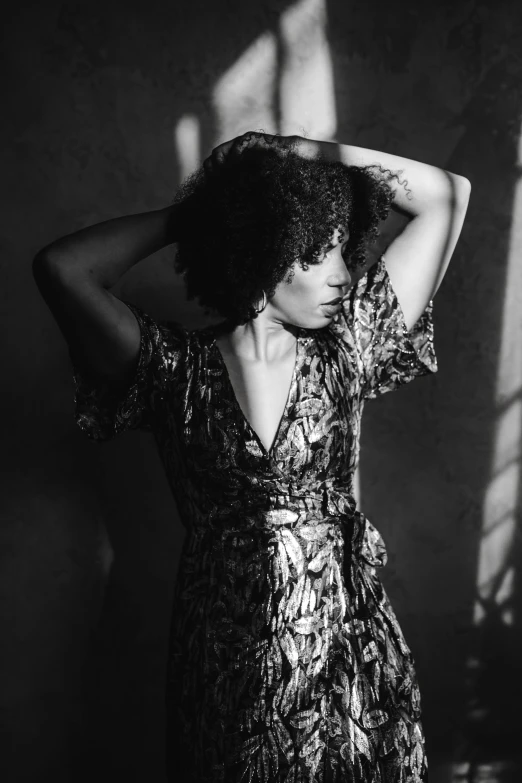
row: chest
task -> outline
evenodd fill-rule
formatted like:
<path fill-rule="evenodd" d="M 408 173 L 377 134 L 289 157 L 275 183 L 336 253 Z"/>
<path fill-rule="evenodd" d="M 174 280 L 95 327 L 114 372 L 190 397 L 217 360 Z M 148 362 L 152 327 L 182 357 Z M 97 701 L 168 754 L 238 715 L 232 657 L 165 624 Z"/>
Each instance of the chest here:
<path fill-rule="evenodd" d="M 196 476 L 194 487 L 205 487 L 205 492 L 217 498 L 246 489 L 251 483 L 265 487 L 267 481 L 296 482 L 302 488 L 331 477 L 348 478 L 354 468 L 358 446 L 360 411 L 356 379 L 347 354 L 316 335 L 299 336 L 292 367 L 291 355 L 272 367 L 246 366 L 227 356 L 225 362 L 211 332 L 210 339 L 203 343 L 200 358 L 194 351 L 194 361 L 177 389 L 172 390 L 171 399 L 176 400 L 165 429 L 163 452 L 169 455 L 173 442 L 180 446 L 167 465 L 167 472 L 175 471 L 178 458 L 183 467 L 183 475 L 175 474 L 176 481 L 183 483 L 183 476 Z"/>
<path fill-rule="evenodd" d="M 271 449 L 278 432 L 281 421 L 285 414 L 292 388 L 298 355 L 297 343 L 292 350 L 278 361 L 270 363 L 243 360 L 228 352 L 223 344 L 218 346 L 226 369 L 226 374 L 237 404 L 253 430 L 257 435 L 267 452 Z"/>

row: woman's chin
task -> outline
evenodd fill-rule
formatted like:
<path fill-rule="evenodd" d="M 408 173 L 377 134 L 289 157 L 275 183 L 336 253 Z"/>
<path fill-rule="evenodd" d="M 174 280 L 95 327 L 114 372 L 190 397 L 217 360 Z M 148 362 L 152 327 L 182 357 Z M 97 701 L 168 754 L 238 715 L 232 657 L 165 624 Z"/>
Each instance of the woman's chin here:
<path fill-rule="evenodd" d="M 329 325 L 340 311 L 341 307 L 331 307 L 322 305 L 314 312 L 305 315 L 301 312 L 297 317 L 285 319 L 286 325 L 309 330 L 320 329 Z"/>

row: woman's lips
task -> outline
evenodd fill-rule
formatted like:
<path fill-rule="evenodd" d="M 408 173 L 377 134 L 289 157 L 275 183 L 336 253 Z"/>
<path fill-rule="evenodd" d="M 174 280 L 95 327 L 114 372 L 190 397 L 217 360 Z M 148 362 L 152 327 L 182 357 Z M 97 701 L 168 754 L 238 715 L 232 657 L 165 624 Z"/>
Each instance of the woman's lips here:
<path fill-rule="evenodd" d="M 333 305 L 344 302 L 345 301 L 350 297 L 350 291 L 348 291 L 344 296 L 340 296 L 333 299 L 323 304 L 329 305 Z"/>
<path fill-rule="evenodd" d="M 337 304 L 333 304 L 329 303 L 327 304 L 323 304 L 322 306 L 327 316 L 333 316 L 339 312 L 342 304 L 342 300 L 339 300 Z"/>

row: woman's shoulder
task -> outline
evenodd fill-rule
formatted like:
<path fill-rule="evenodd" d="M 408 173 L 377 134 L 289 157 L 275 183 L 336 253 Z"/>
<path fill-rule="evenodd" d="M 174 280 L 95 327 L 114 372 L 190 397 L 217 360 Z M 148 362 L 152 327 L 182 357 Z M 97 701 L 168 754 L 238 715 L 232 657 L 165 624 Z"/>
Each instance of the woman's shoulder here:
<path fill-rule="evenodd" d="M 165 320 L 161 322 L 161 327 L 164 333 L 166 341 L 171 344 L 175 344 L 181 349 L 185 349 L 187 355 L 195 356 L 210 349 L 219 333 L 224 327 L 222 323 L 199 326 L 187 325 L 175 320 Z"/>
<path fill-rule="evenodd" d="M 333 322 L 328 325 L 320 329 L 302 329 L 300 333 L 300 338 L 305 345 L 304 353 L 312 359 L 316 356 L 322 357 L 328 365 L 340 367 L 346 365 L 347 360 L 351 362 L 353 354 L 350 337 L 347 333 L 347 326 L 336 322 Z"/>

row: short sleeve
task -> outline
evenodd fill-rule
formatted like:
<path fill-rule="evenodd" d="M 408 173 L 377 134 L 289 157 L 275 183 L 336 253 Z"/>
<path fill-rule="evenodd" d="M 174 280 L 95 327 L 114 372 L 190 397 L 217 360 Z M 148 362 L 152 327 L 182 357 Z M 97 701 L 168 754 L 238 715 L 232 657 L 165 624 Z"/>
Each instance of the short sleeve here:
<path fill-rule="evenodd" d="M 363 399 L 372 399 L 393 390 L 417 377 L 438 372 L 434 343 L 433 300 L 430 300 L 426 308 L 412 328 L 408 331 L 402 309 L 394 290 L 382 255 L 378 261 L 358 280 L 337 319 L 334 328 L 345 332 L 344 336 L 351 344 L 356 354 L 357 363 L 361 376 L 361 393 Z"/>
<path fill-rule="evenodd" d="M 69 348 L 69 355 L 73 370 L 75 420 L 82 431 L 90 438 L 97 441 L 109 440 L 127 429 L 153 430 L 167 386 L 183 360 L 188 338 L 188 331 L 176 322 L 157 322 L 140 308 L 124 300 L 119 300 L 124 302 L 134 314 L 140 328 L 140 347 L 137 365 L 128 389 L 116 394 L 101 381 L 90 376 L 80 366 Z"/>

